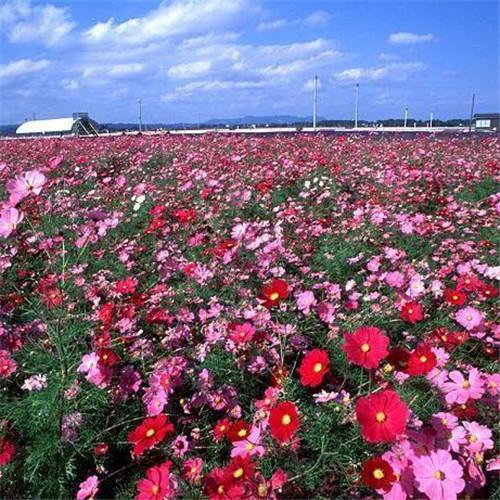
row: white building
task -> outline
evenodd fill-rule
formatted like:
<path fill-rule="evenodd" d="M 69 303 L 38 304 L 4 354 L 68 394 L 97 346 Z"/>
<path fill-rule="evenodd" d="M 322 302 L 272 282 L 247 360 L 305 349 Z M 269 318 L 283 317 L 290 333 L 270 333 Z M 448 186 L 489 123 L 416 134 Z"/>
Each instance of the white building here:
<path fill-rule="evenodd" d="M 78 136 L 87 135 L 98 135 L 98 123 L 88 117 L 88 113 L 73 113 L 73 117 L 42 120 L 33 120 L 22 123 L 16 130 L 16 135 L 73 135 Z"/>

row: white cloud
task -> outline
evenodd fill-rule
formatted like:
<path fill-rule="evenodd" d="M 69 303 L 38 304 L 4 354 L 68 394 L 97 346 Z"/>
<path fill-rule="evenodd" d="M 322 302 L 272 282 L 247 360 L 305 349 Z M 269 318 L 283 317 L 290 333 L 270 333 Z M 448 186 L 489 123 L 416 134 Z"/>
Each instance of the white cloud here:
<path fill-rule="evenodd" d="M 418 34 L 407 32 L 398 32 L 390 34 L 389 39 L 388 37 L 388 42 L 392 44 L 413 44 L 417 43 L 428 42 L 434 40 L 434 34 Z"/>
<path fill-rule="evenodd" d="M 308 27 L 321 27 L 326 25 L 330 19 L 330 15 L 324 11 L 319 10 L 312 13 L 303 20 L 303 24 Z"/>
<path fill-rule="evenodd" d="M 73 29 L 76 25 L 70 18 L 68 9 L 56 7 L 50 4 L 44 5 L 31 5 L 30 0 L 11 0 L 0 7 L 0 23 L 10 42 L 16 43 L 35 42 L 39 42 L 48 46 L 54 46 L 61 42 Z"/>
<path fill-rule="evenodd" d="M 279 29 L 285 27 L 287 23 L 284 19 L 275 19 L 277 20 L 269 21 L 264 21 L 260 23 L 257 27 L 258 32 L 259 31 L 269 31 Z"/>
<path fill-rule="evenodd" d="M 327 50 L 329 51 L 322 52 L 306 59 L 300 59 L 284 64 L 277 64 L 264 67 L 260 71 L 263 75 L 271 77 L 276 76 L 284 76 L 295 73 L 300 73 L 312 68 L 319 62 L 323 62 L 327 60 L 331 62 L 340 58 L 342 54 L 338 51 L 334 50 Z"/>
<path fill-rule="evenodd" d="M 371 80 L 405 81 L 412 75 L 425 69 L 426 67 L 423 63 L 417 62 L 412 62 L 410 63 L 393 63 L 377 68 L 351 68 L 335 74 L 335 77 L 339 80 L 348 81 Z"/>
<path fill-rule="evenodd" d="M 35 61 L 30 59 L 23 59 L 14 61 L 0 66 L 0 78 L 4 78 L 18 76 L 27 74 L 37 72 L 44 69 L 50 65 L 50 61 L 43 59 Z"/>
<path fill-rule="evenodd" d="M 301 90 L 309 92 L 313 91 L 314 87 L 314 79 L 311 78 L 306 81 L 303 86 Z M 318 78 L 317 87 L 319 89 L 321 89 L 323 87 L 321 79 Z"/>
<path fill-rule="evenodd" d="M 167 75 L 172 78 L 181 79 L 187 79 L 197 77 L 208 73 L 212 65 L 211 61 L 205 60 L 188 63 L 175 65 L 169 68 L 167 72 Z"/>
<path fill-rule="evenodd" d="M 132 18 L 117 25 L 112 17 L 108 21 L 98 23 L 84 33 L 86 41 L 93 43 L 110 42 L 121 44 L 140 44 L 181 35 L 191 35 L 221 29 L 238 19 L 242 20 L 242 14 L 247 15 L 252 12 L 252 7 L 247 0 L 176 0 L 170 3 L 163 3 L 156 9 L 141 18 Z"/>
<path fill-rule="evenodd" d="M 395 61 L 400 60 L 400 56 L 396 54 L 388 53 L 381 53 L 379 54 L 379 58 L 380 60 L 389 61 Z"/>
<path fill-rule="evenodd" d="M 138 63 L 126 63 L 124 64 L 117 64 L 106 66 L 91 66 L 84 68 L 82 75 L 85 78 L 91 78 L 95 77 L 99 78 L 114 77 L 124 77 L 137 74 L 143 72 L 145 68 L 144 64 Z"/>

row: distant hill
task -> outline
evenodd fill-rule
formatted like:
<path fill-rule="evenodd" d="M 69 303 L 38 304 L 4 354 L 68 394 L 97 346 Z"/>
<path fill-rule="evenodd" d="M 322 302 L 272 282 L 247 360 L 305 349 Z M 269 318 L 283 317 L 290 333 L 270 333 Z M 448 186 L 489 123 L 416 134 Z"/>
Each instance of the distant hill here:
<path fill-rule="evenodd" d="M 312 123 L 312 117 L 302 117 L 290 115 L 257 116 L 248 115 L 240 118 L 217 118 L 208 120 L 202 123 L 205 125 L 260 125 L 273 124 L 280 125 L 300 123 Z M 318 117 L 318 121 L 323 121 L 324 117 Z"/>

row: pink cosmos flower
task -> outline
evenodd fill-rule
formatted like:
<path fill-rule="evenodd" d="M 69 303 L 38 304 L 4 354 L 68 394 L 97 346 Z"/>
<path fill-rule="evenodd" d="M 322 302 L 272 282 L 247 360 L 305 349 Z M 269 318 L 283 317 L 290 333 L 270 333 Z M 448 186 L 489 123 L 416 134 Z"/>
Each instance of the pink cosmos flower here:
<path fill-rule="evenodd" d="M 488 427 L 481 425 L 475 421 L 471 422 L 463 421 L 463 427 L 465 428 L 467 435 L 467 449 L 472 453 L 477 453 L 485 451 L 493 448 L 492 431 Z"/>
<path fill-rule="evenodd" d="M 79 484 L 79 489 L 76 498 L 78 500 L 93 499 L 97 495 L 98 489 L 98 477 L 94 475 L 87 478 L 86 480 Z"/>
<path fill-rule="evenodd" d="M 470 306 L 468 306 L 457 311 L 455 315 L 455 320 L 462 326 L 467 330 L 470 331 L 480 326 L 483 321 L 483 316 L 481 312 L 474 308 Z"/>
<path fill-rule="evenodd" d="M 432 452 L 427 456 L 423 456 L 413 461 L 413 469 L 418 490 L 424 493 L 430 498 L 434 500 L 452 500 L 457 498 L 457 494 L 461 492 L 465 486 L 465 481 L 462 479 L 463 475 L 463 470 L 458 461 L 452 459 L 451 454 L 444 450 L 437 450 Z"/>
<path fill-rule="evenodd" d="M 403 286 L 404 282 L 404 276 L 401 272 L 397 271 L 394 271 L 387 273 L 385 277 L 385 282 L 390 286 L 396 288 L 400 288 Z"/>
<path fill-rule="evenodd" d="M 46 177 L 40 172 L 35 170 L 28 172 L 12 181 L 7 182 L 6 188 L 10 195 L 9 202 L 14 206 L 31 193 L 38 195 L 41 192 L 42 188 L 46 181 Z"/>
<path fill-rule="evenodd" d="M 0 236 L 5 238 L 9 237 L 12 232 L 16 229 L 17 225 L 21 222 L 23 218 L 23 214 L 14 208 L 6 208 L 0 212 Z"/>
<path fill-rule="evenodd" d="M 0 378 L 6 378 L 16 371 L 17 365 L 14 360 L 11 359 L 9 352 L 4 350 L 0 350 Z"/>
<path fill-rule="evenodd" d="M 446 394 L 445 399 L 448 404 L 464 404 L 470 399 L 480 399 L 485 391 L 484 386 L 484 382 L 479 372 L 476 368 L 471 368 L 468 379 L 466 379 L 460 371 L 453 371 L 449 373 L 449 379 L 452 381 L 444 382 L 441 387 L 444 393 Z"/>
<path fill-rule="evenodd" d="M 312 291 L 306 291 L 297 295 L 296 300 L 297 298 L 297 304 L 298 308 L 303 314 L 308 315 L 312 306 L 316 305 L 316 299 Z"/>
<path fill-rule="evenodd" d="M 244 440 L 233 442 L 233 448 L 231 452 L 231 457 L 239 456 L 243 457 L 247 455 L 259 457 L 263 456 L 265 453 L 265 449 L 261 442 L 261 429 L 257 426 L 253 426 L 250 432 Z"/>

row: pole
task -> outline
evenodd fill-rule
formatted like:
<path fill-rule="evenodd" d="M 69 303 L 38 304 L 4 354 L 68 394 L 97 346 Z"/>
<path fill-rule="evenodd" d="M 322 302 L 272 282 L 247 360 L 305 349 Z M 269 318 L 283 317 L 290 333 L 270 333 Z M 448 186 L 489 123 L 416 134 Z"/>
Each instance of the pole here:
<path fill-rule="evenodd" d="M 408 114 L 408 107 L 405 107 L 404 124 L 404 128 L 408 127 L 407 126 Z"/>
<path fill-rule="evenodd" d="M 472 130 L 472 123 L 474 111 L 475 97 L 475 93 L 473 93 L 472 97 L 471 108 L 469 124 L 469 132 L 473 131 Z"/>
<path fill-rule="evenodd" d="M 140 99 L 138 100 L 139 108 L 139 132 L 142 132 L 142 100 Z"/>
<path fill-rule="evenodd" d="M 317 88 L 318 78 L 317 74 L 314 78 L 313 93 L 313 131 L 316 132 L 317 126 Z"/>
<path fill-rule="evenodd" d="M 354 128 L 357 129 L 358 127 L 358 121 L 359 101 L 359 83 L 357 83 L 356 86 L 356 91 L 355 110 L 355 119 Z"/>
<path fill-rule="evenodd" d="M 429 128 L 432 128 L 433 126 L 433 119 L 434 115 L 432 111 L 430 114 L 430 117 Z"/>

